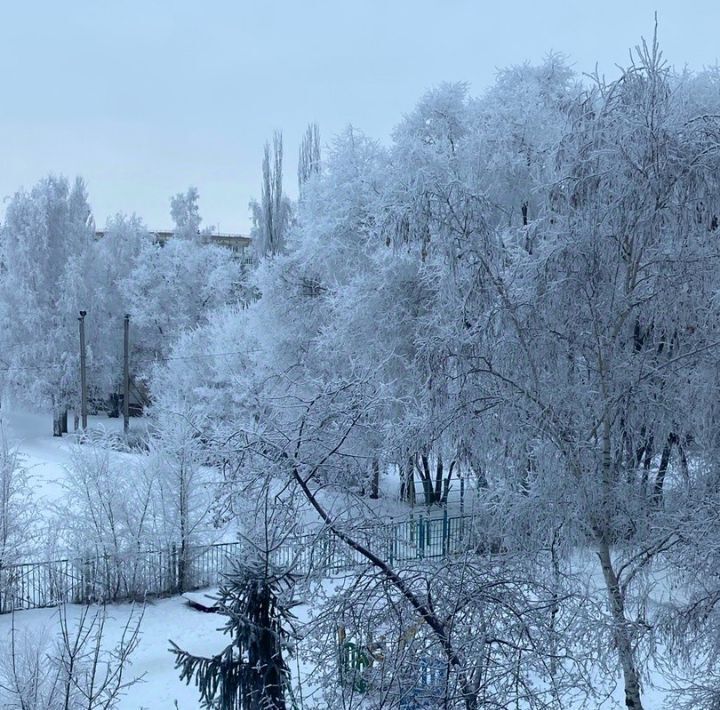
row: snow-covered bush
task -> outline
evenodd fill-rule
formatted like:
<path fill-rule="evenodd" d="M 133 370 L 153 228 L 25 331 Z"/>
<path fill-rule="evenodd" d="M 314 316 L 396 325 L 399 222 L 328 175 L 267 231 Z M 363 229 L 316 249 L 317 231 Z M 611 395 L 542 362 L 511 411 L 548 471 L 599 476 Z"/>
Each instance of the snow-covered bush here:
<path fill-rule="evenodd" d="M 106 627 L 108 612 L 107 607 L 83 607 L 76 622 L 70 621 L 66 607 L 61 607 L 59 615 L 59 632 L 55 635 L 46 635 L 42 638 L 18 635 L 13 624 L 9 640 L 3 642 L 0 657 L 0 706 L 15 710 L 112 710 L 118 707 L 125 690 L 142 679 L 128 675 L 130 658 L 138 643 L 143 611 L 131 610 L 118 638 L 108 638 Z"/>
<path fill-rule="evenodd" d="M 9 446 L 1 418 L 0 420 L 0 568 L 22 561 L 30 556 L 34 549 L 40 533 L 37 512 L 26 470 L 22 465 L 19 453 Z"/>

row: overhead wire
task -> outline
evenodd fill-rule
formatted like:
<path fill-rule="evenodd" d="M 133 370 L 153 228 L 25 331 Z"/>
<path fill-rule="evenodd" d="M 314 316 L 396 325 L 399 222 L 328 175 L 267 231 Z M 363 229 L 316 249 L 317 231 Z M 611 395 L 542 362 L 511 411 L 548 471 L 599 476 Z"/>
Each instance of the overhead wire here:
<path fill-rule="evenodd" d="M 224 357 L 238 355 L 247 355 L 261 351 L 258 349 L 251 350 L 232 351 L 213 353 L 200 353 L 190 356 L 171 356 L 164 358 L 152 358 L 140 355 L 141 356 L 131 357 L 131 363 L 135 363 L 154 364 L 161 365 L 170 361 L 193 361 L 217 357 Z M 29 371 L 47 371 L 61 369 L 65 367 L 61 362 L 57 364 L 14 366 L 16 365 L 4 366 L 0 365 L 0 372 L 5 373 Z M 91 365 L 88 370 L 99 369 L 96 365 Z"/>

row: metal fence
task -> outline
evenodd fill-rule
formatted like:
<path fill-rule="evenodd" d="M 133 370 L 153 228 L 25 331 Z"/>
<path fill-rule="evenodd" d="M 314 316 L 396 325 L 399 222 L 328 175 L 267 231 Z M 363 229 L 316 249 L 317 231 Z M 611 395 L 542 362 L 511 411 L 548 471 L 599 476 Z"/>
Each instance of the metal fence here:
<path fill-rule="evenodd" d="M 191 547 L 183 551 L 177 546 L 163 549 L 87 556 L 49 561 L 0 566 L 0 612 L 54 606 L 67 602 L 82 603 L 126 600 L 173 594 L 218 584 L 231 568 L 233 562 L 251 553 L 243 541 Z M 393 566 L 412 561 L 437 558 L 473 549 L 482 552 L 492 549 L 492 543 L 475 516 L 448 516 L 446 511 L 442 516 L 413 516 L 393 523 L 348 529 L 352 537 Z M 270 554 L 274 564 L 290 568 L 299 574 L 323 574 L 347 570 L 368 562 L 362 555 L 345 544 L 326 527 L 315 533 L 282 540 Z"/>

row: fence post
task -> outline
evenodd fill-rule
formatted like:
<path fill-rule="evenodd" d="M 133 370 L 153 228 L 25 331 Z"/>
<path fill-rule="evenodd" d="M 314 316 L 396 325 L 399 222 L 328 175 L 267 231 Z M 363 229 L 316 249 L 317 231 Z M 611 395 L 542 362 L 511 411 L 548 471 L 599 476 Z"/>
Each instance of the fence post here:
<path fill-rule="evenodd" d="M 447 508 L 445 508 L 443 514 L 442 540 L 442 554 L 447 555 L 449 550 L 448 531 L 448 519 Z"/>
<path fill-rule="evenodd" d="M 178 579 L 177 590 L 180 594 L 185 591 L 187 579 L 186 561 L 188 556 L 187 549 L 187 543 L 184 539 L 181 543 L 177 556 Z"/>
<path fill-rule="evenodd" d="M 425 538 L 423 526 L 423 518 L 421 515 L 418 520 L 418 540 L 419 546 L 418 548 L 419 558 L 423 560 L 424 556 Z"/>
<path fill-rule="evenodd" d="M 178 585 L 177 564 L 177 551 L 175 543 L 172 543 L 170 553 L 170 582 L 171 590 L 174 591 L 176 590 Z"/>
<path fill-rule="evenodd" d="M 391 525 L 390 544 L 390 548 L 389 561 L 391 567 L 394 562 L 394 554 L 395 542 L 397 534 L 397 524 L 393 522 Z"/>
<path fill-rule="evenodd" d="M 81 601 L 86 603 L 90 601 L 91 594 L 90 567 L 90 558 L 86 557 L 83 564 L 83 570 L 84 582 L 83 586 L 84 592 Z"/>
<path fill-rule="evenodd" d="M 114 564 L 112 565 L 115 569 L 111 569 L 111 559 L 108 552 L 103 553 L 101 566 L 98 572 L 97 568 L 95 572 L 96 578 L 99 573 L 102 577 L 100 587 L 102 591 L 102 600 L 106 602 L 109 598 L 113 602 L 117 600 L 120 591 L 121 581 L 121 575 L 120 571 L 121 563 L 118 558 L 117 547 L 114 556 Z"/>

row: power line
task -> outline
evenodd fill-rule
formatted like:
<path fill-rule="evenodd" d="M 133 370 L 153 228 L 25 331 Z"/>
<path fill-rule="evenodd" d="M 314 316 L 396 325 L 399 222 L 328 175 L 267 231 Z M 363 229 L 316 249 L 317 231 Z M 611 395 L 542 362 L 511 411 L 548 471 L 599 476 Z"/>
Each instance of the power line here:
<path fill-rule="evenodd" d="M 260 348 L 251 350 L 232 351 L 213 353 L 200 353 L 190 356 L 178 356 L 163 358 L 153 358 L 141 355 L 131 358 L 132 362 L 141 362 L 145 364 L 157 364 L 161 365 L 171 361 L 194 361 L 217 357 L 222 357 L 238 355 L 247 355 L 260 352 Z M 59 370 L 67 368 L 65 364 L 53 364 L 51 365 L 40 365 L 10 366 L 0 367 L 0 372 L 6 373 L 30 371 L 44 371 Z M 88 368 L 92 371 L 99 372 L 99 366 L 93 364 Z"/>
<path fill-rule="evenodd" d="M 159 359 L 150 359 L 150 362 L 158 364 L 162 364 L 169 361 L 184 361 L 208 358 L 213 357 L 220 357 L 236 355 L 244 355 L 261 352 L 260 348 L 251 350 L 234 351 L 215 353 L 207 353 L 190 356 L 182 356 L 170 357 Z M 131 359 L 135 362 L 149 359 L 142 356 L 137 356 Z"/>

